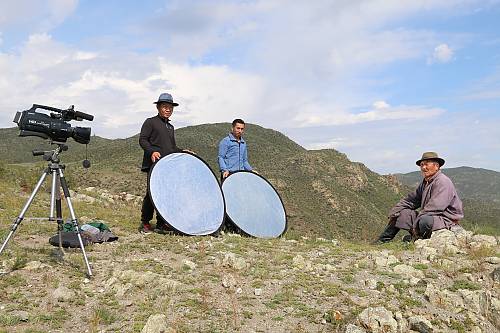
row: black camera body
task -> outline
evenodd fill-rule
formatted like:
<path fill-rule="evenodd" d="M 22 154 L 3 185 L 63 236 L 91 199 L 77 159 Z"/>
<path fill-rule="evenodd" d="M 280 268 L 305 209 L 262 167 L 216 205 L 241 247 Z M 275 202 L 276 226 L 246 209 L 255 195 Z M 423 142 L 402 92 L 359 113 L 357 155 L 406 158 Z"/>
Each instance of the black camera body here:
<path fill-rule="evenodd" d="M 75 120 L 79 121 L 86 120 L 92 121 L 94 117 L 89 114 L 74 110 L 73 104 L 66 110 L 56 108 L 37 104 L 33 104 L 33 106 L 28 110 L 17 112 L 13 121 L 17 124 L 20 130 L 19 136 L 23 137 L 28 136 L 35 136 L 51 140 L 57 142 L 66 142 L 70 136 L 77 142 L 82 144 L 86 144 L 90 143 L 91 127 L 72 127 L 67 121 Z M 42 109 L 56 112 L 49 115 L 34 111 L 37 109 Z"/>

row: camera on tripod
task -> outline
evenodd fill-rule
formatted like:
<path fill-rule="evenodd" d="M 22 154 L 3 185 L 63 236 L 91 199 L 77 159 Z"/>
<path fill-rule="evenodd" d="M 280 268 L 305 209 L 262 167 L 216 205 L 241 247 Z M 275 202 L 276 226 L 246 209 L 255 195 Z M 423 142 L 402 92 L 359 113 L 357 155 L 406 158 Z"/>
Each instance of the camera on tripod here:
<path fill-rule="evenodd" d="M 45 139 L 50 139 L 57 142 L 66 142 L 70 136 L 77 142 L 82 144 L 86 144 L 90 143 L 91 127 L 73 127 L 67 122 L 73 120 L 79 121 L 86 120 L 92 121 L 95 116 L 74 110 L 74 104 L 65 110 L 43 105 L 34 104 L 31 108 L 25 111 L 17 112 L 13 121 L 17 124 L 20 130 L 19 136 L 23 137 L 30 136 L 36 136 Z M 51 111 L 50 115 L 35 111 L 41 109 Z"/>

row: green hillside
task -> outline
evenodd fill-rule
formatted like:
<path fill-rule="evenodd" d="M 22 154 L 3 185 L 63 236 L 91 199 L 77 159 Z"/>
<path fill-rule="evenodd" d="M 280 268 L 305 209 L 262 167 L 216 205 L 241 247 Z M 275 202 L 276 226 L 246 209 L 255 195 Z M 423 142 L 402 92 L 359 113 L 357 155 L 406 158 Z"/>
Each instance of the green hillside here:
<path fill-rule="evenodd" d="M 458 193 L 464 204 L 465 218 L 464 223 L 466 227 L 473 228 L 477 226 L 484 232 L 495 234 L 500 234 L 500 173 L 495 171 L 480 168 L 462 167 L 456 168 L 445 168 L 441 171 L 452 180 L 456 187 Z M 413 188 L 415 188 L 421 180 L 421 176 L 420 172 L 412 172 L 404 174 L 397 174 L 396 177 L 403 183 Z"/>
<path fill-rule="evenodd" d="M 481 200 L 498 202 L 500 206 L 500 172 L 480 168 L 464 167 L 459 167 L 455 168 L 445 168 L 441 171 L 446 174 L 454 183 L 460 196 L 467 199 Z M 419 171 L 408 173 L 395 175 L 404 183 L 413 186 L 417 185 L 421 179 L 421 175 Z"/>

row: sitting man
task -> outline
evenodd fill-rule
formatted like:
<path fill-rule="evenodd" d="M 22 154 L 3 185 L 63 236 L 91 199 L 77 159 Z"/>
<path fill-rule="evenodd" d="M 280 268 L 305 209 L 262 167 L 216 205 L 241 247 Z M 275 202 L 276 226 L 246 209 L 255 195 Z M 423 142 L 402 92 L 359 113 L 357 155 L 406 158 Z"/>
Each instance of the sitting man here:
<path fill-rule="evenodd" d="M 390 211 L 389 216 L 389 223 L 379 237 L 377 241 L 383 243 L 392 240 L 401 229 L 408 230 L 412 240 L 420 238 L 430 238 L 432 231 L 446 228 L 449 229 L 458 224 L 459 220 L 463 218 L 463 214 L 462 203 L 451 180 L 441 172 L 440 168 L 444 165 L 445 161 L 434 152 L 426 152 L 422 156 L 416 163 L 420 168 L 423 177 L 422 181 L 415 191 L 409 194 L 398 202 Z M 404 240 L 411 238 L 408 235 Z"/>

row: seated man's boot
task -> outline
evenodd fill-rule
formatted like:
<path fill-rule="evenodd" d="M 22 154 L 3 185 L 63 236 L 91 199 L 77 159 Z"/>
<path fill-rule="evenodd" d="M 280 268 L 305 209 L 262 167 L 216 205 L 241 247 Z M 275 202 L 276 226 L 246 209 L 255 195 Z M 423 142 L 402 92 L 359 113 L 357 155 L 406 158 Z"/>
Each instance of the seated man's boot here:
<path fill-rule="evenodd" d="M 400 229 L 395 226 L 392 224 L 388 224 L 385 229 L 380 235 L 376 241 L 372 243 L 375 243 L 373 244 L 381 243 L 385 243 L 391 241 L 396 235 L 399 231 Z"/>

